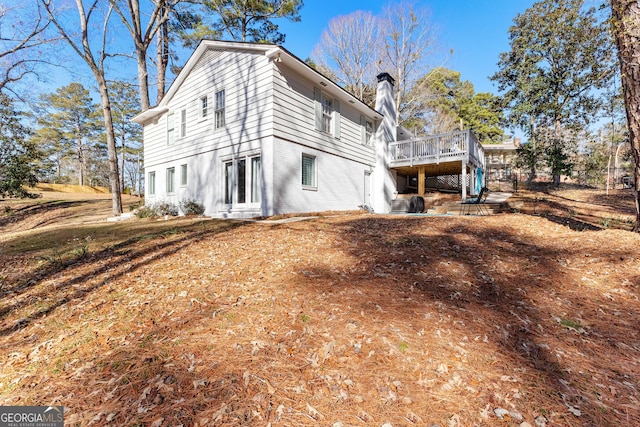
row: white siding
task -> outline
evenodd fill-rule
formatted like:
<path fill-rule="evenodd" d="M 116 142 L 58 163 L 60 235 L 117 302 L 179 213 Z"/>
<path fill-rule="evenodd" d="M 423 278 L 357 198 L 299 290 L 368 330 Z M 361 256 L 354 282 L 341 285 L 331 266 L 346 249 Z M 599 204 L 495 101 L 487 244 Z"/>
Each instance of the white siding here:
<path fill-rule="evenodd" d="M 273 104 L 274 136 L 281 139 L 304 144 L 313 148 L 368 164 L 375 162 L 375 152 L 373 148 L 362 144 L 360 119 L 361 112 L 357 111 L 349 102 L 340 100 L 340 139 L 336 138 L 332 135 L 315 129 L 315 117 L 314 86 L 331 96 L 337 97 L 339 95 L 329 92 L 318 84 L 303 78 L 281 63 L 275 71 L 273 89 Z"/>
<path fill-rule="evenodd" d="M 152 167 L 161 163 L 168 158 L 187 158 L 194 155 L 248 141 L 257 140 L 271 135 L 273 123 L 271 110 L 271 64 L 267 58 L 257 54 L 234 52 L 225 52 L 193 70 L 167 105 L 170 111 L 162 115 L 154 122 L 145 124 L 145 166 Z M 183 108 L 187 108 L 187 126 L 186 137 L 181 139 L 177 131 L 174 145 L 167 145 L 166 136 L 166 116 L 172 112 L 177 112 Z M 214 96 L 218 90 L 225 90 L 225 109 L 226 127 L 214 129 Z M 205 119 L 199 117 L 199 99 L 205 95 L 209 96 L 209 114 Z M 179 130 L 179 122 L 174 129 Z M 179 113 L 173 116 L 179 118 Z"/>
<path fill-rule="evenodd" d="M 235 51 L 214 51 L 205 53 L 167 104 L 169 111 L 144 125 L 145 155 L 145 177 L 154 170 L 156 175 L 156 195 L 147 197 L 148 203 L 164 200 L 177 204 L 186 199 L 194 199 L 205 206 L 205 215 L 217 217 L 244 217 L 265 216 L 282 213 L 356 209 L 365 202 L 365 177 L 376 162 L 374 148 L 362 144 L 362 114 L 375 123 L 372 112 L 359 110 L 350 104 L 343 93 L 325 93 L 340 100 L 340 139 L 315 129 L 314 90 L 318 85 L 287 68 L 285 63 L 274 63 L 259 52 Z M 259 154 L 261 158 L 262 189 L 260 206 L 247 204 L 227 206 L 224 202 L 224 162 L 231 159 L 246 158 Z M 302 153 L 316 156 L 317 185 L 315 189 L 303 188 L 301 181 Z M 216 92 L 224 89 L 226 98 L 225 109 L 226 127 L 215 129 L 214 105 Z M 177 120 L 175 126 L 176 136 L 174 144 L 166 145 L 166 117 L 173 112 Z M 171 167 L 176 169 L 175 193 L 166 194 L 166 169 Z M 186 136 L 180 137 L 179 110 L 187 108 Z M 208 95 L 208 114 L 206 118 L 200 117 L 200 97 Z M 187 163 L 188 184 L 184 187 L 179 184 L 180 167 Z"/>

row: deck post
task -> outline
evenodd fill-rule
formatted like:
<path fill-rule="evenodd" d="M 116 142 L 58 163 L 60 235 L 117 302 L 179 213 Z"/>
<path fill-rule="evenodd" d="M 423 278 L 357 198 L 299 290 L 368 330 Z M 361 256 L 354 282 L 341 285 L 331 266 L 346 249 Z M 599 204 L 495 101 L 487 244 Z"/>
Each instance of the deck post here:
<path fill-rule="evenodd" d="M 476 194 L 475 188 L 476 178 L 477 180 L 476 174 L 476 170 L 473 166 L 471 169 L 470 183 L 469 188 L 469 192 L 471 196 L 477 195 Z"/>
<path fill-rule="evenodd" d="M 425 193 L 425 167 L 423 166 L 418 168 L 418 195 L 422 197 Z"/>
<path fill-rule="evenodd" d="M 467 197 L 467 189 L 466 185 L 467 177 L 467 165 L 466 160 L 463 160 L 462 163 L 461 179 L 462 195 L 462 200 L 464 201 Z"/>

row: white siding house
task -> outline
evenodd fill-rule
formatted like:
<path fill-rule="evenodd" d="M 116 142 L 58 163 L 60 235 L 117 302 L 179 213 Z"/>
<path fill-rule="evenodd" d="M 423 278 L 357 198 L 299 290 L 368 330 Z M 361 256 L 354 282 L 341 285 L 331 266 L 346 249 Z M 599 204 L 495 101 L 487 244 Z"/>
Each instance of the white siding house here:
<path fill-rule="evenodd" d="M 206 215 L 217 217 L 245 217 L 266 216 L 283 213 L 357 209 L 361 205 L 373 206 L 377 212 L 389 212 L 395 186 L 393 173 L 388 167 L 387 143 L 395 138 L 395 123 L 367 106 L 281 47 L 275 45 L 212 41 L 202 41 L 159 104 L 132 119 L 144 126 L 145 197 L 148 204 L 165 201 L 177 204 L 190 198 L 204 205 Z M 393 102 L 392 83 L 391 79 L 380 84 L 388 86 Z M 393 132 L 383 130 L 384 126 L 393 126 Z"/>

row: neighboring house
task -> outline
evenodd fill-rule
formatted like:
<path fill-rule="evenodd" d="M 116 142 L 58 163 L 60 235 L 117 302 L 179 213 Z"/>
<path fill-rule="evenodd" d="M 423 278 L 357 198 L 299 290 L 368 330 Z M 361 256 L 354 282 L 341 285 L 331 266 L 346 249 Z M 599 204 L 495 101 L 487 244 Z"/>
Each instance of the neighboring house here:
<path fill-rule="evenodd" d="M 499 144 L 488 144 L 484 146 L 486 160 L 487 176 L 487 181 L 511 181 L 514 170 L 516 152 L 521 143 L 521 138 L 510 138 Z"/>
<path fill-rule="evenodd" d="M 392 168 L 392 143 L 398 139 L 393 91 L 393 79 L 386 73 L 380 74 L 375 111 L 280 46 L 265 44 L 212 41 L 202 41 L 176 79 L 159 105 L 140 114 L 132 120 L 144 126 L 145 198 L 148 204 L 166 200 L 177 205 L 184 200 L 194 200 L 204 205 L 207 216 L 236 218 L 274 215 L 283 213 L 337 210 L 352 210 L 364 205 L 372 207 L 378 213 L 390 212 L 399 170 Z"/>

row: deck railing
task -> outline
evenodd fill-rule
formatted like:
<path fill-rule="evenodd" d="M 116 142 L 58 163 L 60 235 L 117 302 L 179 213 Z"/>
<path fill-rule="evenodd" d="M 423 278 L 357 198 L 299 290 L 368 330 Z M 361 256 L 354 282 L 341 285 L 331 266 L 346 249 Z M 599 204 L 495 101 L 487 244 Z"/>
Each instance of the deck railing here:
<path fill-rule="evenodd" d="M 389 144 L 391 166 L 411 166 L 429 164 L 437 164 L 443 162 L 463 160 L 478 165 L 484 165 L 484 149 L 475 136 L 470 130 L 460 131 L 403 141 L 397 141 Z"/>

